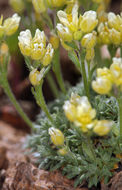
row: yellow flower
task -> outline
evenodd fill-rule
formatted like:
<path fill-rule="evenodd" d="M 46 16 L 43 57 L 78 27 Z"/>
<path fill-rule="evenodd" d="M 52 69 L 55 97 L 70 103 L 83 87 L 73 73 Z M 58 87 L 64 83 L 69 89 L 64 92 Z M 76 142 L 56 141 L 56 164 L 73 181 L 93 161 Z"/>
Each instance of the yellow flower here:
<path fill-rule="evenodd" d="M 100 25 L 98 27 L 98 33 L 99 33 L 98 37 L 98 41 L 102 44 L 110 44 L 111 43 L 110 38 L 109 29 L 107 23 L 103 24 L 104 23 L 100 23 Z"/>
<path fill-rule="evenodd" d="M 80 24 L 81 31 L 83 31 L 85 33 L 89 33 L 93 30 L 94 30 L 98 23 L 97 15 L 95 11 L 87 11 L 87 13 L 86 11 L 82 17 Z"/>
<path fill-rule="evenodd" d="M 22 0 L 10 0 L 10 4 L 12 8 L 13 8 L 15 12 L 20 13 L 24 11 L 25 7 L 24 1 Z"/>
<path fill-rule="evenodd" d="M 95 55 L 95 53 L 94 48 L 90 48 L 92 49 L 86 49 L 86 56 L 85 57 L 87 61 L 93 60 L 93 59 Z"/>
<path fill-rule="evenodd" d="M 113 62 L 111 66 L 110 65 L 110 70 L 113 77 L 113 80 L 114 84 L 118 85 L 116 86 L 122 85 L 122 58 L 113 58 Z"/>
<path fill-rule="evenodd" d="M 88 130 L 87 126 L 90 124 L 95 117 L 96 115 L 96 111 L 93 109 L 92 109 L 91 105 L 88 100 L 88 98 L 84 96 L 82 97 L 81 97 L 76 94 L 72 93 L 70 101 L 66 101 L 63 107 L 66 117 L 77 126 L 84 132 L 87 132 Z"/>
<path fill-rule="evenodd" d="M 43 58 L 42 63 L 45 67 L 46 66 L 50 64 L 53 56 L 54 54 L 54 49 L 53 49 L 51 44 L 49 43 L 46 49 L 46 52 Z"/>
<path fill-rule="evenodd" d="M 23 55 L 28 56 L 32 55 L 31 54 L 31 44 L 32 38 L 30 30 L 27 30 L 20 32 L 20 34 L 18 38 L 19 42 L 19 46 L 21 51 Z"/>
<path fill-rule="evenodd" d="M 33 5 L 36 12 L 38 13 L 42 13 L 46 11 L 47 9 L 45 2 L 45 0 L 32 0 Z"/>
<path fill-rule="evenodd" d="M 19 26 L 20 20 L 21 18 L 17 15 L 19 14 L 15 14 L 11 17 L 6 19 L 3 24 L 5 35 L 9 36 L 15 33 L 17 30 Z"/>
<path fill-rule="evenodd" d="M 81 45 L 86 48 L 89 49 L 95 48 L 94 47 L 96 44 L 97 39 L 96 36 L 96 32 L 94 31 L 91 33 L 87 33 L 89 34 L 84 35 L 81 41 Z"/>
<path fill-rule="evenodd" d="M 44 56 L 46 51 L 45 47 L 46 49 L 46 37 L 43 31 L 42 32 L 38 29 L 37 29 L 34 37 L 31 42 L 31 55 L 30 55 L 32 59 L 37 60 L 41 60 Z"/>
<path fill-rule="evenodd" d="M 118 15 L 113 14 L 115 13 L 110 12 L 109 14 L 108 12 L 108 26 L 111 28 L 113 28 L 117 30 L 122 32 L 122 16 Z"/>
<path fill-rule="evenodd" d="M 121 44 L 121 33 L 115 29 L 113 28 L 109 30 L 109 34 L 111 43 L 115 44 L 116 45 L 117 45 Z"/>
<path fill-rule="evenodd" d="M 109 69 L 105 67 L 103 68 L 98 68 L 97 71 L 97 77 L 103 77 L 111 81 L 113 81 L 113 79 L 110 69 Z"/>
<path fill-rule="evenodd" d="M 52 143 L 57 146 L 63 146 L 64 144 L 64 136 L 62 132 L 60 130 L 53 127 L 49 128 L 49 134 L 51 138 Z"/>
<path fill-rule="evenodd" d="M 67 147 L 64 147 L 58 150 L 59 155 L 64 156 L 68 154 L 68 152 L 66 148 Z"/>
<path fill-rule="evenodd" d="M 94 90 L 95 91 L 100 94 L 107 94 L 111 91 L 112 87 L 112 82 L 108 79 L 104 77 L 98 77 L 97 76 L 96 81 L 92 81 L 92 87 Z"/>
<path fill-rule="evenodd" d="M 60 43 L 59 38 L 59 37 L 55 35 L 52 35 L 49 40 L 49 41 L 52 45 L 55 50 L 59 47 L 59 41 Z"/>
<path fill-rule="evenodd" d="M 64 41 L 71 42 L 73 40 L 73 36 L 69 29 L 67 28 L 69 27 L 66 27 L 61 24 L 57 24 L 57 28 L 59 37 Z"/>
<path fill-rule="evenodd" d="M 96 81 L 92 81 L 92 86 L 95 91 L 100 94 L 108 94 L 112 88 L 113 77 L 110 70 L 104 67 L 105 68 L 100 69 L 102 68 L 97 69 L 97 76 Z"/>
<path fill-rule="evenodd" d="M 66 0 L 47 0 L 48 6 L 51 7 L 60 7 L 66 4 Z"/>
<path fill-rule="evenodd" d="M 114 123 L 112 122 L 114 121 L 100 120 L 102 121 L 98 121 L 94 127 L 93 129 L 94 133 L 95 133 L 100 136 L 102 136 L 107 135 L 110 131 Z"/>
<path fill-rule="evenodd" d="M 62 11 L 63 10 L 58 11 L 57 15 L 60 21 L 64 26 L 68 27 L 69 30 L 74 33 L 75 32 L 79 30 L 77 29 L 80 29 L 78 14 L 78 5 L 77 3 L 73 6 L 71 14 L 67 14 L 66 12 Z"/>
<path fill-rule="evenodd" d="M 40 84 L 41 79 L 41 75 L 39 71 L 36 69 L 34 69 L 30 72 L 29 77 L 31 84 L 35 86 Z"/>

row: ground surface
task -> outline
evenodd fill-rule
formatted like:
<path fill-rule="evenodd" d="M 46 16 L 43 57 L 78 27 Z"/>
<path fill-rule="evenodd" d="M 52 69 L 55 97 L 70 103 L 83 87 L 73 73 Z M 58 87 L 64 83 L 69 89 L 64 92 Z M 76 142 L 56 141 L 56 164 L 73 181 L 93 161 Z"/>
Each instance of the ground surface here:
<path fill-rule="evenodd" d="M 23 146 L 24 143 L 26 138 L 26 133 L 20 131 L 1 121 L 0 122 L 0 190 L 74 190 L 76 189 L 73 186 L 73 181 L 69 180 L 61 175 L 61 173 L 57 171 L 55 172 L 48 172 L 43 170 L 39 170 L 33 163 L 33 158 L 30 156 L 25 155 L 26 151 Z M 120 172 L 116 174 L 114 178 L 112 178 L 108 186 L 102 185 L 101 189 L 104 190 L 122 190 L 122 172 Z M 88 188 L 86 187 L 78 187 L 76 190 L 88 190 Z M 97 188 L 93 188 L 93 190 L 95 189 Z"/>

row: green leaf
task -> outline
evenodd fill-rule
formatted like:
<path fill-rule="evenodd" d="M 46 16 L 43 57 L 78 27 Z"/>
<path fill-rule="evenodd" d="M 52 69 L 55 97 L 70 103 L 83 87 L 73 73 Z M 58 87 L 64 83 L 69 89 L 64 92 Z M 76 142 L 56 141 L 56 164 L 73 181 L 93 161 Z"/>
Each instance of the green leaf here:
<path fill-rule="evenodd" d="M 87 146 L 89 145 L 84 142 L 82 142 L 82 148 L 85 155 L 87 156 L 92 160 L 94 160 L 94 157 L 92 152 L 89 146 Z"/>
<path fill-rule="evenodd" d="M 68 54 L 69 59 L 74 63 L 79 71 L 81 70 L 80 63 L 78 58 L 75 52 L 76 51 L 69 51 Z"/>

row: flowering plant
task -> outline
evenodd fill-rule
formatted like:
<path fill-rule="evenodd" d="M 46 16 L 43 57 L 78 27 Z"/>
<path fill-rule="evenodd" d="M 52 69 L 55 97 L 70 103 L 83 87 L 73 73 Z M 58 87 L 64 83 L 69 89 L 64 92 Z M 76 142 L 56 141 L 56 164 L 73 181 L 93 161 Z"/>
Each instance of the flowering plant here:
<path fill-rule="evenodd" d="M 68 178 L 75 178 L 75 186 L 87 181 L 89 187 L 97 186 L 100 181 L 104 180 L 104 183 L 107 183 L 109 179 L 114 173 L 117 164 L 121 161 L 122 151 L 122 14 L 117 15 L 112 12 L 107 13 L 109 2 L 104 0 L 93 0 L 83 4 L 84 0 L 32 0 L 32 2 L 20 0 L 10 0 L 10 3 L 14 10 L 18 12 L 19 16 L 15 14 L 3 22 L 3 18 L 1 15 L 0 24 L 0 85 L 2 86 L 19 113 L 25 121 L 32 129 L 32 133 L 28 139 L 28 146 L 34 152 L 34 156 L 38 159 L 39 167 L 51 170 L 61 169 Z M 20 17 L 22 17 L 27 8 L 28 19 L 31 24 L 30 29 L 25 28 L 18 36 L 18 45 L 23 56 L 29 72 L 29 78 L 32 85 L 32 92 L 38 105 L 41 107 L 42 111 L 35 123 L 32 123 L 20 107 L 11 91 L 7 78 L 7 68 L 10 58 L 10 54 L 7 45 L 7 38 L 15 33 L 19 27 Z M 81 75 L 81 82 L 74 87 L 67 87 L 63 79 L 60 63 L 60 44 L 68 53 L 69 59 L 74 63 L 77 70 Z M 42 89 L 45 76 L 49 83 L 56 100 L 47 105 L 44 98 Z M 110 57 L 107 61 L 102 57 L 101 48 L 105 45 Z M 60 93 L 54 80 L 51 74 L 51 69 L 55 74 L 57 82 L 62 93 Z M 44 31 L 46 24 L 50 31 L 50 37 L 47 37 Z M 22 20 L 22 27 L 28 26 L 24 17 Z M 117 51 L 121 51 L 119 57 L 115 56 Z"/>

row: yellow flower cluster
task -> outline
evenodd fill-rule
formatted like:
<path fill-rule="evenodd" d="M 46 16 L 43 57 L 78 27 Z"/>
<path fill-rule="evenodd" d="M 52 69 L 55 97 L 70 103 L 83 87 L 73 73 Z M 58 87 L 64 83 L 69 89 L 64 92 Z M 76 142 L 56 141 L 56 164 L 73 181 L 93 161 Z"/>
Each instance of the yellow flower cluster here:
<path fill-rule="evenodd" d="M 99 27 L 98 25 L 98 42 L 101 44 L 109 44 L 120 45 L 122 42 L 122 15 L 115 15 L 114 13 L 110 12 L 109 14 L 108 12 L 107 21 L 103 23 L 100 23 Z"/>
<path fill-rule="evenodd" d="M 110 130 L 113 124 L 113 122 L 104 120 L 98 121 L 99 120 L 95 120 L 96 114 L 96 110 L 92 108 L 90 102 L 89 102 L 87 97 L 86 96 L 80 97 L 79 95 L 72 93 L 70 101 L 66 101 L 63 107 L 67 118 L 72 122 L 80 129 L 84 132 L 88 132 L 91 129 L 97 134 L 100 136 L 107 135 Z"/>
<path fill-rule="evenodd" d="M 4 37 L 2 36 L 5 35 L 9 36 L 15 33 L 17 30 L 19 26 L 20 20 L 21 18 L 16 14 L 12 15 L 14 16 L 8 18 L 4 20 L 4 23 L 3 20 L 3 16 L 1 16 L 0 21 L 0 37 Z"/>
<path fill-rule="evenodd" d="M 54 53 L 54 49 L 53 49 L 51 44 L 49 42 L 47 46 L 46 45 L 46 37 L 43 31 L 41 32 L 38 28 L 35 33 L 35 35 L 32 39 L 32 36 L 30 30 L 28 30 L 20 32 L 20 34 L 18 38 L 19 40 L 19 46 L 21 51 L 23 55 L 31 57 L 31 59 L 36 60 L 42 61 L 40 62 L 45 66 L 47 66 L 51 61 Z"/>
<path fill-rule="evenodd" d="M 94 56 L 94 47 L 96 43 L 96 33 L 97 32 L 93 31 L 97 25 L 98 24 L 97 15 L 95 11 L 89 11 L 85 12 L 82 16 L 78 16 L 78 9 L 79 7 L 77 2 L 76 2 L 73 7 L 72 10 L 67 13 L 67 12 L 60 10 L 57 14 L 59 19 L 61 23 L 58 23 L 57 26 L 58 35 L 59 35 L 61 42 L 64 48 L 66 48 L 68 51 L 68 48 L 65 43 L 66 42 L 70 42 L 73 40 L 81 40 L 81 45 L 86 48 L 86 59 L 92 59 Z M 82 41 L 81 39 L 82 37 Z"/>
<path fill-rule="evenodd" d="M 117 87 L 121 87 L 122 85 L 122 58 L 113 58 L 113 62 L 110 67 L 110 69 L 109 69 L 105 67 L 101 69 L 97 69 L 97 76 L 96 80 L 92 82 L 92 86 L 95 91 L 100 94 L 109 94 L 109 93 L 112 89 L 112 85 L 116 85 Z"/>

